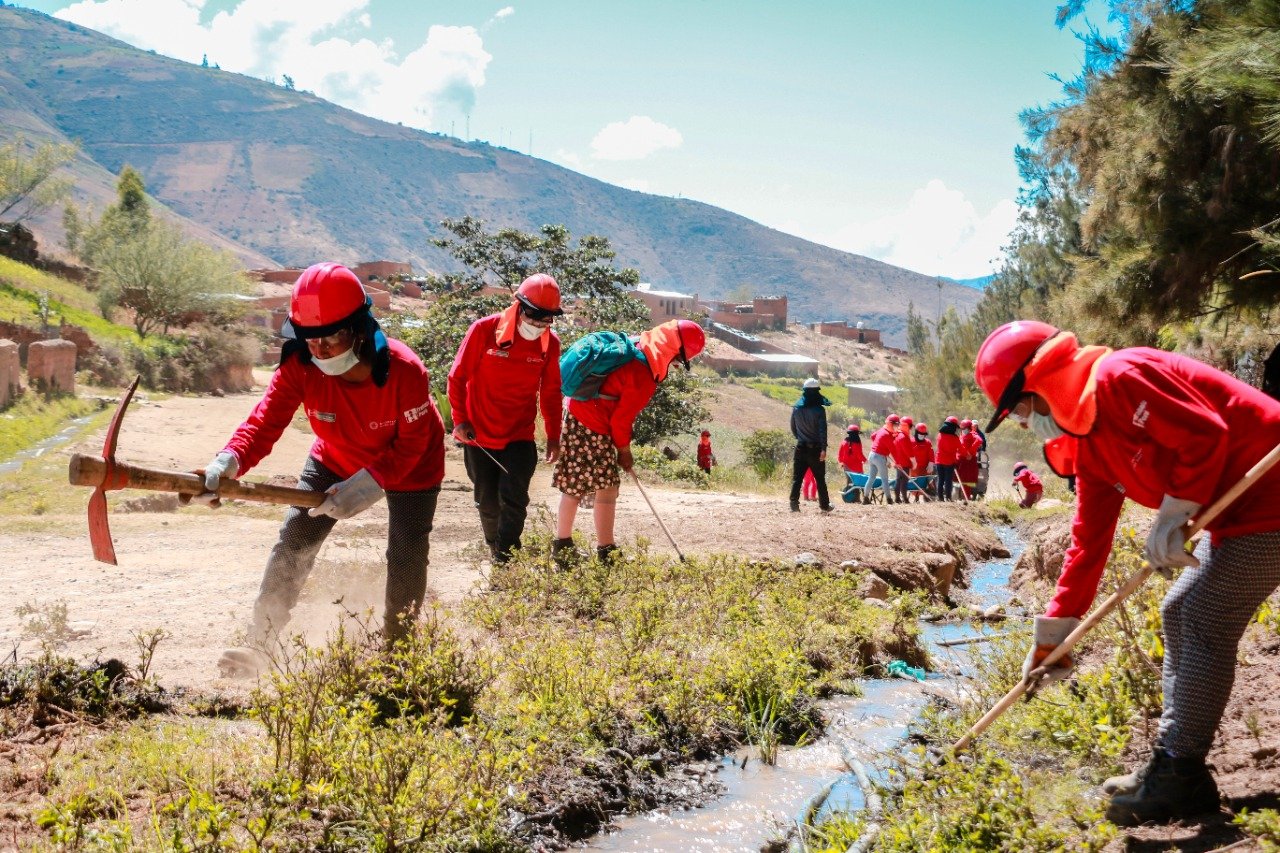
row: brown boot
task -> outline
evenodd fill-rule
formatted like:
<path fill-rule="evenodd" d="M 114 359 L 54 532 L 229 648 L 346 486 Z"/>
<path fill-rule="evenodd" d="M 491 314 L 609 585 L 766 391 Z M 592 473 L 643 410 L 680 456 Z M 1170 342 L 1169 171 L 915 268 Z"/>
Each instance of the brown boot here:
<path fill-rule="evenodd" d="M 1172 756 L 1157 746 L 1138 789 L 1130 794 L 1116 794 L 1106 812 L 1107 819 L 1120 826 L 1136 826 L 1147 822 L 1164 823 L 1219 810 L 1219 794 L 1214 780 L 1202 757 L 1185 758 Z"/>

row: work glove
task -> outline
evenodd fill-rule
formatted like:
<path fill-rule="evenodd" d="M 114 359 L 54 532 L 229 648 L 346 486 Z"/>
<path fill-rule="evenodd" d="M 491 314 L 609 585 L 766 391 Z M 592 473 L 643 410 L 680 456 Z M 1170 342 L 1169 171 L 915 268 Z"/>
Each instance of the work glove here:
<path fill-rule="evenodd" d="M 452 432 L 452 436 L 457 442 L 465 444 L 474 444 L 476 440 L 477 436 L 473 427 L 468 423 L 463 422 L 455 425 Z"/>
<path fill-rule="evenodd" d="M 197 495 L 187 496 L 188 500 L 182 503 L 191 502 L 217 508 L 221 502 L 217 492 L 222 476 L 231 479 L 238 473 L 238 460 L 234 453 L 227 451 L 221 451 L 215 455 L 214 459 L 207 464 L 203 470 L 205 492 Z"/>
<path fill-rule="evenodd" d="M 362 468 L 355 475 L 332 486 L 326 491 L 327 497 L 320 505 L 309 510 L 308 514 L 313 517 L 327 515 L 337 519 L 347 519 L 364 511 L 384 497 L 384 492 L 367 469 Z"/>
<path fill-rule="evenodd" d="M 1023 680 L 1030 680 L 1034 672 L 1041 669 L 1044 659 L 1065 640 L 1070 633 L 1079 625 L 1081 619 L 1072 617 L 1059 617 L 1037 616 L 1034 621 L 1034 635 L 1033 644 L 1024 663 L 1023 670 Z M 1043 677 L 1038 680 L 1037 686 L 1067 679 L 1074 665 L 1071 655 L 1067 654 L 1057 661 L 1048 669 L 1043 671 Z"/>
<path fill-rule="evenodd" d="M 1165 494 L 1145 544 L 1144 557 L 1154 569 L 1166 569 L 1174 567 L 1199 567 L 1200 563 L 1195 556 L 1185 551 L 1186 541 L 1184 526 L 1201 510 L 1201 505 L 1195 502 L 1176 498 Z"/>

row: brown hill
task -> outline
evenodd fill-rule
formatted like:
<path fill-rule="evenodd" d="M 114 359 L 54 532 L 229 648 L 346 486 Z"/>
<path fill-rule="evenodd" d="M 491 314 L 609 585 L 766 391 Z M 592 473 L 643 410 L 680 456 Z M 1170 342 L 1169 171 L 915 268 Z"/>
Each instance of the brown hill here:
<path fill-rule="evenodd" d="M 511 150 L 406 128 L 365 117 L 315 97 L 244 76 L 196 66 L 141 51 L 96 32 L 28 10 L 3 7 L 0 16 L 0 133 L 80 140 L 85 155 L 76 166 L 84 195 L 101 200 L 111 197 L 112 175 L 127 163 L 141 171 L 152 194 L 179 215 L 239 245 L 246 256 L 258 254 L 288 265 L 308 264 L 318 258 L 410 260 L 417 268 L 447 270 L 456 266 L 428 241 L 442 218 L 472 214 L 498 226 L 533 230 L 545 223 L 565 223 L 574 234 L 598 233 L 610 237 L 622 261 L 659 285 L 717 298 L 745 284 L 760 293 L 786 293 L 794 319 L 862 318 L 885 329 L 899 343 L 908 304 L 974 306 L 980 294 L 975 290 L 908 271 L 787 235 L 710 205 L 625 190 Z M 46 236 L 57 224 L 45 222 Z"/>

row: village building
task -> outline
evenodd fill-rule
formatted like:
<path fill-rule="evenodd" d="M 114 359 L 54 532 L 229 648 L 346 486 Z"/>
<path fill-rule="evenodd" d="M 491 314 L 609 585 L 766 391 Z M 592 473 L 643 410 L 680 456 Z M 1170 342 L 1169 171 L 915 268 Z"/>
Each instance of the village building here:
<path fill-rule="evenodd" d="M 861 408 L 870 415 L 885 416 L 897 406 L 898 395 L 902 392 L 899 387 L 890 384 L 870 382 L 859 382 L 855 383 L 846 383 L 847 395 L 847 404 L 851 407 Z"/>
<path fill-rule="evenodd" d="M 822 335 L 883 347 L 880 330 L 866 328 L 864 323 L 860 321 L 852 325 L 847 321 L 822 321 L 812 324 L 812 329 Z"/>
<path fill-rule="evenodd" d="M 649 309 L 652 324 L 657 325 L 671 319 L 684 319 L 699 311 L 699 301 L 697 295 L 691 295 L 673 291 L 653 289 L 650 283 L 642 282 L 636 289 L 629 291 L 629 295 L 642 301 Z"/>

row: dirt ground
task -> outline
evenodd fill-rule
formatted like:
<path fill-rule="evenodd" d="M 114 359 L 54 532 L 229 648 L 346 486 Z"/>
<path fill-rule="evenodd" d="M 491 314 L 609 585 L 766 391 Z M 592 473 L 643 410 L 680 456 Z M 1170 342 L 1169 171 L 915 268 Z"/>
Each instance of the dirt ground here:
<path fill-rule="evenodd" d="M 134 634 L 162 627 L 170 635 L 157 652 L 153 669 L 167 686 L 232 687 L 218 677 L 216 658 L 247 624 L 266 558 L 276 538 L 283 508 L 239 503 L 216 509 L 168 506 L 166 511 L 124 511 L 153 492 L 110 492 L 110 522 L 120 565 L 112 567 L 92 560 L 82 507 L 91 491 L 51 481 L 48 489 L 73 493 L 60 509 L 37 516 L 8 516 L 0 535 L 0 567 L 5 578 L 6 604 L 0 607 L 0 647 L 32 652 L 36 641 L 23 635 L 24 619 L 15 612 L 21 604 L 45 609 L 64 601 L 75 637 L 65 649 L 78 658 L 111 657 L 136 661 Z M 959 507 L 855 507 L 838 503 L 832 516 L 822 516 L 812 503 L 799 514 L 790 514 L 785 500 L 745 494 L 679 490 L 652 484 L 645 489 L 685 553 L 730 551 L 758 557 L 790 556 L 809 551 L 833 566 L 846 559 L 899 551 L 944 551 L 961 517 L 972 511 Z M 117 451 L 118 460 L 154 468 L 190 470 L 206 463 L 257 401 L 260 391 L 223 397 L 179 397 L 135 401 L 126 416 Z M 323 549 L 290 627 L 312 639 L 321 639 L 348 611 L 363 612 L 382 603 L 386 507 L 381 503 L 359 517 L 340 523 Z M 459 602 L 482 577 L 479 526 L 459 451 L 450 449 L 431 542 L 429 594 L 445 606 Z M 627 483 L 619 503 L 617 529 L 623 544 L 643 538 L 657 550 L 673 553 L 639 492 Z M 303 428 L 289 428 L 266 461 L 250 476 L 294 476 L 301 468 L 312 438 Z M 550 486 L 550 467 L 541 464 L 533 482 L 530 529 L 547 529 L 559 495 Z M 51 451 L 64 459 L 72 452 L 100 453 L 102 431 Z M 974 550 L 989 547 L 994 540 L 970 524 Z M 577 527 L 590 532 L 590 512 L 581 512 Z"/>

